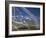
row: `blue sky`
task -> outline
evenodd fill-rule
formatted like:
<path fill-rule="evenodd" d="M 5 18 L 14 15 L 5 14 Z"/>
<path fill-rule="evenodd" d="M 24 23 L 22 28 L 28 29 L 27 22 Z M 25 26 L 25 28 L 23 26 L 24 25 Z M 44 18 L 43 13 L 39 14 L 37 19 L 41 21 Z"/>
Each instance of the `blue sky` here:
<path fill-rule="evenodd" d="M 12 8 L 12 16 L 14 14 L 14 11 L 15 11 L 15 15 L 21 13 L 23 16 L 29 15 L 25 13 L 25 11 L 23 11 L 23 9 L 22 9 L 23 7 L 14 7 Z M 32 14 L 39 18 L 40 17 L 40 8 L 31 8 L 31 7 L 24 7 L 25 8 L 28 9 Z M 16 9 L 14 10 L 14 9 Z M 19 9 L 19 10 L 18 10 Z"/>
<path fill-rule="evenodd" d="M 39 17 L 40 15 L 40 8 L 26 8 L 31 11 L 34 15 Z"/>

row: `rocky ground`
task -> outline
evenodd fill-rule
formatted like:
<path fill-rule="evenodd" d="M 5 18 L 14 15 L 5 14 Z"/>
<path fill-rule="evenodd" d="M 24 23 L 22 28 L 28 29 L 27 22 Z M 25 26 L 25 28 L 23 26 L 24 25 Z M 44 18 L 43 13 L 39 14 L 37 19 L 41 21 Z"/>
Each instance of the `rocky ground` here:
<path fill-rule="evenodd" d="M 29 21 L 31 22 L 20 24 L 12 22 L 12 31 L 16 31 L 23 30 L 39 30 L 41 28 L 36 28 L 35 25 L 36 24 L 32 21 L 33 22 Z"/>

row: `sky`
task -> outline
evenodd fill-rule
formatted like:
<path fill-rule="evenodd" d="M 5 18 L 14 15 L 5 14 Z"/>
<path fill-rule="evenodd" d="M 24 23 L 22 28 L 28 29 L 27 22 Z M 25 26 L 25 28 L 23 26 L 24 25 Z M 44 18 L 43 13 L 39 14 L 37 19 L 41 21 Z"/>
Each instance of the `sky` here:
<path fill-rule="evenodd" d="M 12 7 L 12 16 L 14 16 L 14 11 L 15 13 L 15 15 L 20 14 L 24 16 L 29 15 L 24 12 L 29 12 L 30 11 L 30 13 L 31 13 L 35 16 L 39 18 L 40 16 L 40 8 L 36 8 L 26 7 Z M 25 10 L 26 8 L 27 10 Z M 28 9 L 29 11 L 27 11 Z"/>

